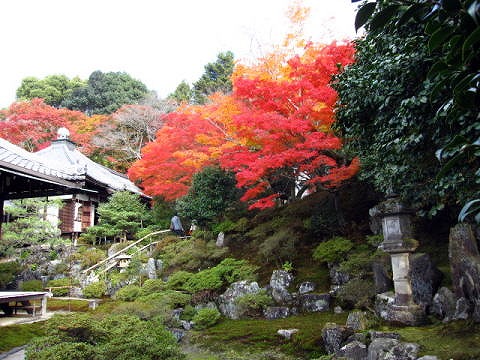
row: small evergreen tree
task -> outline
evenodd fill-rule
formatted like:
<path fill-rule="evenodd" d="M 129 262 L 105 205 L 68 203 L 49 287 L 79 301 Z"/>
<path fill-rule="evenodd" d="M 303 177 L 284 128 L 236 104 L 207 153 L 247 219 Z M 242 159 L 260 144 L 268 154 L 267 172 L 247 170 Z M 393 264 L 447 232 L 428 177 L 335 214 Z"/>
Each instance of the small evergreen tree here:
<path fill-rule="evenodd" d="M 126 241 L 128 237 L 133 237 L 138 230 L 144 226 L 144 222 L 147 218 L 147 208 L 141 201 L 139 195 L 131 193 L 127 191 L 121 191 L 113 194 L 108 201 L 98 207 L 99 220 L 99 224 L 88 229 L 88 234 L 101 238 L 119 238 L 123 241 Z"/>

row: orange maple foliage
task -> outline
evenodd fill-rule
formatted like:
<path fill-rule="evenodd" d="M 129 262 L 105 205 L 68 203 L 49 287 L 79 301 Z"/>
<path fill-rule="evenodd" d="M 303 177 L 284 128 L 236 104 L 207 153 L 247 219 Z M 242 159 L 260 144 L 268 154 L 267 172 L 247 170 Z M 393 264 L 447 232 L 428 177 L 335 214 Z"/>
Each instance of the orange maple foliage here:
<path fill-rule="evenodd" d="M 189 188 L 193 175 L 204 167 L 218 162 L 218 158 L 223 153 L 223 149 L 233 145 L 234 141 L 232 135 L 234 131 L 231 124 L 233 115 L 239 111 L 233 98 L 225 95 L 216 94 L 211 97 L 212 102 L 207 105 L 200 105 L 194 106 L 184 105 L 175 112 L 166 115 L 164 125 L 157 133 L 156 140 L 146 145 L 142 151 L 142 159 L 134 163 L 128 172 L 129 176 L 136 181 L 140 180 L 145 192 L 152 195 L 162 196 L 166 201 L 173 200 L 186 194 Z"/>

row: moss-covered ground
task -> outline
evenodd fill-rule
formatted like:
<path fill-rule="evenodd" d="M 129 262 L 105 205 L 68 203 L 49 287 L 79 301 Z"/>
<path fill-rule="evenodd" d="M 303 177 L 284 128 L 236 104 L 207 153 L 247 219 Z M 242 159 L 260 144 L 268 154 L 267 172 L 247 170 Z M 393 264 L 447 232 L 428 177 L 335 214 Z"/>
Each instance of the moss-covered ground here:
<path fill-rule="evenodd" d="M 0 328 L 0 352 L 8 351 L 16 347 L 22 346 L 29 342 L 33 338 L 44 335 L 44 322 L 38 322 L 34 323 L 24 324 L 5 326 Z"/>

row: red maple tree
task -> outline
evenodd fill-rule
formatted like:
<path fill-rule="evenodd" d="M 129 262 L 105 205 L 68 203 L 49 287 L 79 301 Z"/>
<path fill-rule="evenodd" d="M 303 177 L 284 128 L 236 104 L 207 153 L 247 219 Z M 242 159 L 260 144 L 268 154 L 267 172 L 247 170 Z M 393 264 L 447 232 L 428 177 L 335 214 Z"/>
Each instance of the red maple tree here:
<path fill-rule="evenodd" d="M 79 144 L 82 151 L 86 154 L 90 154 L 94 149 L 90 141 L 98 124 L 104 121 L 105 117 L 101 116 L 88 117 L 83 112 L 66 109 L 58 109 L 47 104 L 41 99 L 37 98 L 29 101 L 16 102 L 10 105 L 10 107 L 0 112 L 0 137 L 5 139 L 30 151 L 36 151 L 49 145 L 51 140 L 57 139 L 57 130 L 62 127 L 68 128 L 71 134 L 71 139 Z"/>

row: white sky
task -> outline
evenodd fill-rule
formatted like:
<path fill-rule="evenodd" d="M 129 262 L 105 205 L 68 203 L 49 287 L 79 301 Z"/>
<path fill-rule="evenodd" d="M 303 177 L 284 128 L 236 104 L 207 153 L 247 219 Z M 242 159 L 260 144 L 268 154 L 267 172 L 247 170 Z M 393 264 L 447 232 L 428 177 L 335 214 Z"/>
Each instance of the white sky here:
<path fill-rule="evenodd" d="M 231 50 L 237 59 L 252 59 L 268 49 L 268 44 L 278 44 L 287 30 L 288 23 L 285 13 L 292 0 L 0 0 L 0 43 L 3 50 L 0 65 L 0 109 L 9 105 L 15 100 L 15 92 L 24 77 L 31 76 L 42 78 L 48 75 L 63 74 L 71 78 L 75 76 L 85 79 L 94 71 L 124 71 L 164 97 L 171 93 L 182 80 L 192 83 L 200 77 L 207 63 L 215 61 L 218 53 Z M 311 8 L 311 14 L 305 30 L 307 37 L 314 41 L 328 41 L 334 38 L 340 40 L 354 37 L 354 11 L 357 5 L 352 5 L 350 0 L 304 0 L 303 4 Z"/>

